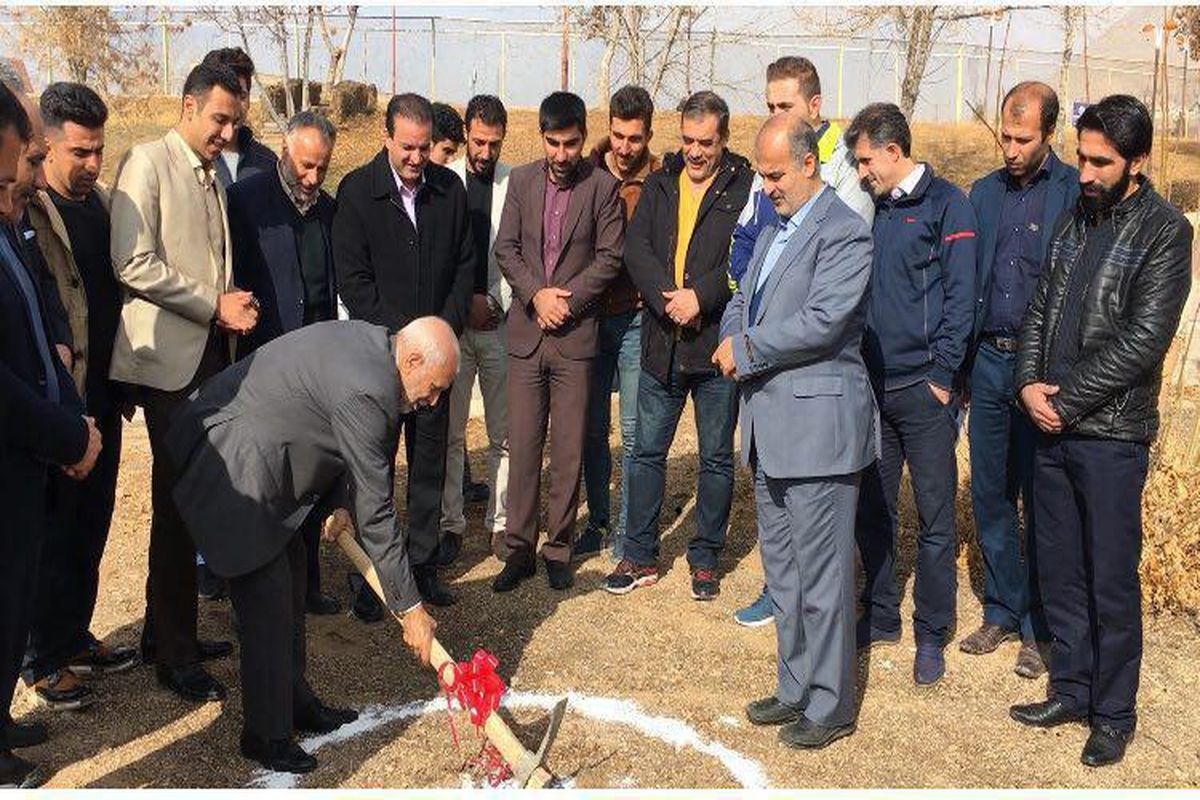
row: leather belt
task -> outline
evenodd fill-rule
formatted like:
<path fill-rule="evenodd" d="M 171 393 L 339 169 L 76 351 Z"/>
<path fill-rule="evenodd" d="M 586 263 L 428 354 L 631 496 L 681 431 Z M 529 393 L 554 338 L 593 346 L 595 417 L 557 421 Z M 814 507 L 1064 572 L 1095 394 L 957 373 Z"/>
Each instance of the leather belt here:
<path fill-rule="evenodd" d="M 1016 353 L 1019 341 L 1018 338 L 1001 334 L 988 333 L 984 333 L 982 337 L 982 341 L 990 345 L 995 349 L 1003 353 Z"/>

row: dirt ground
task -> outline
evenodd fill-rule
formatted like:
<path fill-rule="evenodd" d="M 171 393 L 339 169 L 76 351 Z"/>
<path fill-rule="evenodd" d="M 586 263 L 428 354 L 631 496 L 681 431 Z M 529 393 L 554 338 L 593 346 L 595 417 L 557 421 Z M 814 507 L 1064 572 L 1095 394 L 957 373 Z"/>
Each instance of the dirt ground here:
<path fill-rule="evenodd" d="M 481 508 L 471 508 L 464 555 L 448 574 L 460 602 L 437 613 L 442 641 L 462 660 L 480 646 L 494 652 L 515 696 L 576 693 L 549 764 L 576 787 L 733 788 L 755 777 L 772 787 L 1199 787 L 1200 783 L 1200 719 L 1186 699 L 1200 694 L 1200 638 L 1194 618 L 1167 615 L 1146 618 L 1138 736 L 1121 766 L 1091 771 L 1078 763 L 1086 729 L 1072 726 L 1047 732 L 1024 729 L 1007 718 L 1008 705 L 1043 697 L 1045 682 L 1022 680 L 1011 671 L 1016 644 L 984 657 L 968 657 L 949 647 L 947 677 L 934 688 L 917 688 L 910 677 L 914 649 L 909 626 L 901 644 L 863 656 L 863 696 L 857 734 L 815 754 L 789 750 L 777 744 L 774 730 L 752 728 L 741 715 L 745 702 L 774 691 L 774 629 L 743 629 L 731 623 L 731 612 L 757 594 L 762 581 L 747 474 L 740 469 L 719 599 L 706 605 L 690 600 L 684 551 L 694 524 L 689 502 L 694 490 L 695 439 L 688 412 L 670 457 L 664 527 L 665 578 L 656 586 L 615 598 L 599 588 L 610 566 L 606 553 L 582 563 L 572 591 L 552 593 L 542 573 L 510 595 L 494 595 L 489 583 L 499 569 L 481 532 Z M 57 714 L 36 706 L 31 692 L 19 689 L 13 715 L 48 722 L 53 740 L 25 753 L 54 770 L 51 787 L 239 787 L 265 777 L 236 753 L 241 717 L 236 658 L 212 664 L 214 674 L 231 688 L 226 703 L 190 707 L 157 687 L 148 666 L 95 682 L 99 702 L 86 712 Z M 399 628 L 389 622 L 366 627 L 343 614 L 309 620 L 309 679 L 328 703 L 388 708 L 438 699 L 436 681 L 403 650 Z M 303 787 L 458 787 L 464 784 L 441 705 L 430 713 L 400 718 L 318 750 L 319 769 L 298 782 Z M 140 633 L 150 508 L 148 448 L 144 426 L 127 426 L 116 516 L 103 567 L 94 632 L 109 643 L 135 644 Z M 966 535 L 959 561 L 958 632 L 965 635 L 979 622 L 978 553 Z M 516 703 L 505 715 L 528 746 L 535 746 L 544 730 L 546 711 Z M 231 637 L 228 601 L 201 604 L 201 635 Z M 335 552 L 323 554 L 325 588 L 347 603 L 347 562 Z M 908 506 L 900 564 L 906 588 L 911 588 L 913 530 Z M 484 475 L 482 425 L 472 420 L 469 438 L 475 475 Z M 476 740 L 460 714 L 457 726 L 465 747 Z M 960 529 L 970 531 L 967 506 L 960 492 Z"/>

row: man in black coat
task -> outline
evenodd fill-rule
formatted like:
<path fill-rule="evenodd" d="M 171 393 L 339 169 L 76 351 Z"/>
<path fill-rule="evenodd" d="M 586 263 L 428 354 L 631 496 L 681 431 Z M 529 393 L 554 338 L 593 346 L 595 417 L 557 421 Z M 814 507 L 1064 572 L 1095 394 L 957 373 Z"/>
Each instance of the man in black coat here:
<path fill-rule="evenodd" d="M 1037 285 L 1021 327 L 1013 384 L 1019 400 L 1039 430 L 1033 478 L 1037 576 L 1052 642 L 1047 700 L 1011 706 L 1010 715 L 1023 724 L 1040 727 L 1087 721 L 1092 729 L 1081 755 L 1082 764 L 1096 767 L 1120 762 L 1137 726 L 1136 701 L 1142 652 L 1142 626 L 1139 566 L 1142 543 L 1142 491 L 1147 477 L 1150 446 L 1157 434 L 1163 362 L 1174 337 L 1190 289 L 1193 229 L 1181 213 L 1155 192 L 1146 175 L 1153 138 L 1152 116 L 1141 102 L 1129 95 L 1112 95 L 1089 107 L 1077 120 L 1080 199 L 1074 211 L 1058 220 Z"/>
<path fill-rule="evenodd" d="M 35 788 L 47 777 L 36 766 L 12 753 L 13 749 L 39 744 L 47 739 L 44 726 L 15 724 L 9 710 L 29 630 L 40 546 L 46 520 L 49 469 L 61 466 L 70 476 L 82 479 L 90 472 L 101 449 L 101 437 L 93 421 L 82 414 L 83 406 L 71 378 L 54 349 L 44 301 L 24 259 L 10 221 L 13 213 L 12 194 L 18 163 L 32 136 L 29 118 L 14 94 L 0 83 L 0 223 L 0 505 L 7 517 L 0 538 L 0 788 Z"/>
<path fill-rule="evenodd" d="M 648 175 L 626 236 L 624 263 L 648 310 L 642 324 L 642 369 L 638 391 L 638 421 L 629 479 L 628 519 L 621 561 L 606 581 L 605 589 L 618 595 L 657 581 L 658 522 L 664 496 L 667 454 L 689 395 L 693 400 L 699 450 L 696 532 L 687 550 L 692 576 L 692 598 L 712 601 L 720 590 L 716 563 L 725 541 L 733 490 L 733 436 L 736 420 L 736 385 L 711 363 L 724 310 L 731 297 L 727 268 L 732 231 L 749 195 L 754 173 L 746 159 L 727 150 L 729 110 L 725 102 L 713 92 L 701 91 L 686 100 L 681 112 L 681 149 L 663 158 L 663 168 Z"/>
<path fill-rule="evenodd" d="M 242 754 L 275 771 L 309 772 L 317 762 L 291 739 L 293 732 L 327 733 L 357 718 L 356 712 L 325 707 L 315 695 L 305 676 L 304 552 L 300 531 L 306 519 L 323 508 L 348 509 L 364 547 L 377 569 L 389 609 L 400 616 L 406 644 L 427 664 L 435 622 L 424 610 L 403 543 L 394 509 L 394 463 L 402 419 L 417 409 L 435 406 L 457 372 L 457 337 L 444 322 L 428 316 L 412 322 L 393 337 L 385 328 L 361 322 L 336 321 L 314 324 L 273 341 L 206 382 L 179 413 L 168 435 L 168 448 L 180 476 L 173 492 L 180 514 L 214 574 L 229 580 L 230 594 L 240 625 L 243 713 Z"/>
<path fill-rule="evenodd" d="M 463 330 L 474 282 L 474 248 L 466 191 L 461 180 L 449 169 L 429 163 L 432 123 L 431 103 L 417 94 L 402 94 L 392 98 L 387 107 L 385 147 L 372 161 L 348 174 L 338 188 L 338 210 L 333 223 L 334 255 L 340 294 L 352 317 L 397 330 L 416 317 L 431 315 L 441 316 L 459 335 Z M 446 403 L 428 412 L 406 418 L 404 428 L 408 481 L 408 549 L 416 580 L 426 601 L 443 607 L 455 600 L 438 576 L 439 527 L 449 418 Z M 359 609 L 372 616 L 369 590 L 360 594 Z"/>
<path fill-rule="evenodd" d="M 235 284 L 253 293 L 260 303 L 259 323 L 251 334 L 239 340 L 239 359 L 281 335 L 312 323 L 337 319 L 337 286 L 333 266 L 332 224 L 337 202 L 321 189 L 334 148 L 337 128 L 313 111 L 301 111 L 288 122 L 279 166 L 234 184 L 228 192 L 231 239 L 233 243 Z M 307 549 L 307 572 L 306 607 L 309 613 L 332 614 L 340 610 L 336 599 L 321 591 L 318 542 L 320 515 L 314 512 L 305 523 L 302 537 Z"/>

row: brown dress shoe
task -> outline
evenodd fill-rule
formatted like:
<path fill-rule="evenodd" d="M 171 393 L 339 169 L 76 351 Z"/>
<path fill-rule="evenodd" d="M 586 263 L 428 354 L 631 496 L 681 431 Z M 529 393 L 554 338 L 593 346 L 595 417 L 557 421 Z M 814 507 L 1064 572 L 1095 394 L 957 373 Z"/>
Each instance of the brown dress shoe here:
<path fill-rule="evenodd" d="M 1044 655 L 1044 645 L 1034 642 L 1023 642 L 1019 651 L 1014 667 L 1014 672 L 1019 676 L 1030 679 L 1038 678 L 1047 671 L 1046 659 Z"/>
<path fill-rule="evenodd" d="M 1000 644 L 1017 638 L 1017 633 L 997 625 L 985 622 L 975 631 L 960 641 L 959 650 L 968 654 L 977 655 L 990 653 L 996 650 Z"/>

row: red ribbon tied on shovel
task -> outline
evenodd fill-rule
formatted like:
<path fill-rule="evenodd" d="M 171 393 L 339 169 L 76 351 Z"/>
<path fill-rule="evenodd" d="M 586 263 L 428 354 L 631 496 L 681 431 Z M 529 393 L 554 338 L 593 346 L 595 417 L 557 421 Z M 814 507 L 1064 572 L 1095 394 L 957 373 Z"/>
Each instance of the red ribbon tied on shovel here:
<path fill-rule="evenodd" d="M 497 658 L 483 649 L 478 649 L 469 662 L 444 664 L 442 670 L 453 669 L 453 685 L 448 685 L 444 675 L 439 671 L 439 681 L 447 694 L 452 695 L 467 712 L 471 723 L 478 728 L 484 726 L 489 715 L 499 707 L 500 700 L 507 687 L 495 670 L 499 663 Z"/>
<path fill-rule="evenodd" d="M 457 700 L 460 706 L 467 711 L 470 722 L 478 729 L 482 729 L 491 713 L 499 707 L 500 700 L 507 687 L 495 670 L 498 665 L 498 659 L 483 649 L 478 649 L 469 662 L 446 662 L 438 671 L 438 681 L 447 698 L 448 718 L 452 741 L 458 747 L 458 739 L 452 715 L 449 715 L 451 698 Z M 498 750 L 485 739 L 479 753 L 465 761 L 463 766 L 483 775 L 493 789 L 512 776 L 511 769 L 503 760 Z M 447 681 L 446 670 L 450 670 L 453 677 L 452 683 Z"/>

